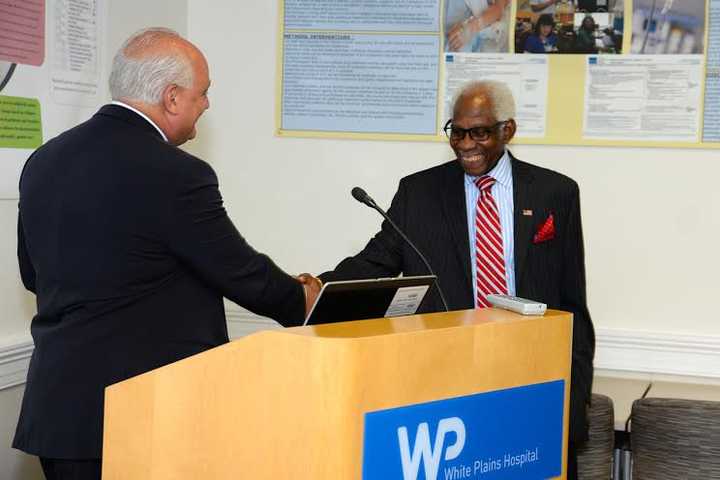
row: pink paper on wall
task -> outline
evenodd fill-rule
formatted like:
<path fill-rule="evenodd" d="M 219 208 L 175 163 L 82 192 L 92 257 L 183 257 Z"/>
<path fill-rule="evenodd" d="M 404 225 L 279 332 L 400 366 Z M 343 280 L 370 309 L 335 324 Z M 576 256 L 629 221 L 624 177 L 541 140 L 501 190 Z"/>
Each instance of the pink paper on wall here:
<path fill-rule="evenodd" d="M 45 0 L 16 0 L 14 1 L 0 1 L 0 55 L 0 60 L 21 64 L 39 66 L 43 64 L 45 53 Z"/>

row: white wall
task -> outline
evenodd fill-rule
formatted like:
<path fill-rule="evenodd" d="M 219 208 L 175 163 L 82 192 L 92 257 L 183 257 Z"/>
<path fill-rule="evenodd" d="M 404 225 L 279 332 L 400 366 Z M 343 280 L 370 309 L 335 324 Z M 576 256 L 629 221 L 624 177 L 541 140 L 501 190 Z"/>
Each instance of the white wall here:
<path fill-rule="evenodd" d="M 229 212 L 239 229 L 255 247 L 268 253 L 290 272 L 319 272 L 332 267 L 342 257 L 355 253 L 379 227 L 378 215 L 353 201 L 348 192 L 353 185 L 363 185 L 381 205 L 388 206 L 401 176 L 452 158 L 447 144 L 275 138 L 274 129 L 278 1 L 254 2 L 224 0 L 152 1 L 128 0 L 110 3 L 107 59 L 134 29 L 151 25 L 163 25 L 183 31 L 206 52 L 212 69 L 211 107 L 199 124 L 199 138 L 187 147 L 215 166 Z M 590 308 L 601 339 L 636 331 L 639 338 L 688 338 L 707 341 L 709 355 L 700 357 L 698 363 L 717 362 L 720 342 L 718 314 L 703 304 L 712 302 L 720 290 L 717 274 L 720 260 L 715 238 L 720 238 L 720 190 L 714 185 L 720 173 L 717 151 L 666 149 L 514 146 L 512 151 L 520 158 L 564 172 L 580 182 L 585 227 Z M 0 201 L 0 347 L 26 335 L 35 302 L 20 286 L 15 257 L 16 201 Z M 0 438 L 11 439 L 21 388 L 0 390 Z M 0 447 L 0 480 L 38 477 L 6 447 Z"/>
<path fill-rule="evenodd" d="M 24 291 L 19 278 L 16 255 L 17 200 L 0 200 L 0 360 L 7 360 L 7 365 L 0 361 L 0 480 L 26 480 L 42 478 L 36 459 L 10 449 L 10 445 L 15 429 L 23 387 L 19 386 L 7 389 L 1 388 L 5 382 L 12 382 L 15 376 L 14 365 L 25 365 L 26 361 L 15 362 L 11 348 L 29 339 L 29 324 L 35 310 L 34 296 Z M 175 29 L 183 34 L 187 34 L 187 5 L 185 1 L 171 0 L 155 0 L 151 1 L 133 0 L 113 1 L 107 0 L 109 10 L 106 43 L 103 55 L 104 79 L 108 76 L 110 60 L 124 40 L 133 32 L 141 28 L 158 25 Z M 0 148 L 0 162 L 4 152 Z M 51 51 L 47 44 L 46 51 Z"/>
<path fill-rule="evenodd" d="M 199 138 L 190 148 L 215 165 L 231 217 L 253 245 L 267 252 L 291 272 L 306 271 L 319 272 L 332 266 L 342 257 L 356 252 L 379 227 L 378 215 L 353 201 L 348 192 L 353 185 L 363 185 L 380 204 L 388 206 L 401 176 L 452 158 L 446 144 L 426 143 L 274 138 L 278 2 L 189 1 L 189 35 L 207 54 L 212 69 L 211 108 L 200 123 Z M 621 329 L 695 335 L 720 335 L 718 316 L 699 299 L 712 300 L 720 291 L 717 271 L 720 266 L 720 254 L 715 246 L 720 230 L 720 190 L 714 185 L 720 174 L 720 157 L 715 150 L 524 146 L 518 145 L 512 151 L 522 159 L 565 172 L 580 183 L 586 246 L 590 306 L 597 329 Z"/>

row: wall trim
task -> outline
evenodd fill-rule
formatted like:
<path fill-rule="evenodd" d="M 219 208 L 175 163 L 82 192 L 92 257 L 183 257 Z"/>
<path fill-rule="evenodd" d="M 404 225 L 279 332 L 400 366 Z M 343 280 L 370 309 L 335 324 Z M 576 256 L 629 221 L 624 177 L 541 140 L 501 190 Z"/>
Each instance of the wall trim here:
<path fill-rule="evenodd" d="M 246 310 L 241 310 L 237 308 L 226 309 L 226 315 L 228 326 L 229 337 L 232 339 L 240 338 L 255 332 L 265 330 L 282 328 L 278 323 L 271 319 L 257 315 Z"/>
<path fill-rule="evenodd" d="M 625 372 L 634 372 L 720 379 L 720 335 L 703 336 L 658 332 L 639 331 L 623 329 L 597 328 L 596 333 L 596 347 L 595 368 Z"/>
<path fill-rule="evenodd" d="M 4 339 L 0 346 L 0 391 L 20 385 L 24 384 L 26 380 L 29 363 L 34 347 L 32 339 L 29 335 L 24 335 Z"/>
<path fill-rule="evenodd" d="M 689 381 L 702 382 L 702 378 L 720 380 L 720 335 L 704 336 L 610 328 L 596 328 L 596 346 L 595 369 L 606 372 L 609 376 L 626 373 L 638 373 L 681 377 Z M 238 338 L 257 331 L 280 327 L 276 322 L 236 307 L 226 310 L 231 338 Z"/>
<path fill-rule="evenodd" d="M 679 380 L 685 379 L 694 383 L 701 382 L 703 378 L 712 379 L 714 384 L 720 377 L 720 335 L 702 336 L 608 328 L 596 328 L 596 348 L 595 367 L 596 371 L 606 371 L 609 377 L 614 374 L 637 373 L 674 376 Z M 25 383 L 29 361 L 34 347 L 30 335 L 0 339 L 0 391 Z M 226 311 L 230 339 L 239 338 L 258 331 L 283 328 L 272 320 L 246 311 L 233 308 Z"/>

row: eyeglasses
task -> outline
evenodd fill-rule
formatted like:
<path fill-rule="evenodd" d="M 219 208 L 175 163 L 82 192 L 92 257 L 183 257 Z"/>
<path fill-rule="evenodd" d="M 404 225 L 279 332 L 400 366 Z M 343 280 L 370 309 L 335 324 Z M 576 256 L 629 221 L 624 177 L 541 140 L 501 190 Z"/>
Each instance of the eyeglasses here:
<path fill-rule="evenodd" d="M 448 120 L 443 129 L 450 140 L 454 142 L 459 142 L 465 139 L 466 135 L 469 134 L 471 139 L 477 142 L 482 142 L 487 141 L 498 127 L 505 124 L 505 121 L 498 122 L 493 125 L 488 127 L 482 126 L 478 126 L 466 129 L 453 125 L 452 120 Z"/>

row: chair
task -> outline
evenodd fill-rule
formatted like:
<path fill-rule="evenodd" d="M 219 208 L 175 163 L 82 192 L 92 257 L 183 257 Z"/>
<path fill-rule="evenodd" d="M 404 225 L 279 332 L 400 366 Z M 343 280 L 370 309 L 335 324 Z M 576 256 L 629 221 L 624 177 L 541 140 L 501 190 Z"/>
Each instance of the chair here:
<path fill-rule="evenodd" d="M 613 449 L 614 445 L 614 410 L 612 401 L 608 396 L 597 394 L 592 394 L 590 408 L 588 412 L 589 426 L 589 439 L 577 450 L 578 456 L 578 480 L 607 480 L 611 479 Z"/>
<path fill-rule="evenodd" d="M 656 398 L 646 398 L 634 401 L 632 409 L 631 443 L 633 454 L 633 480 L 703 480 L 720 478 L 720 402 Z"/>

